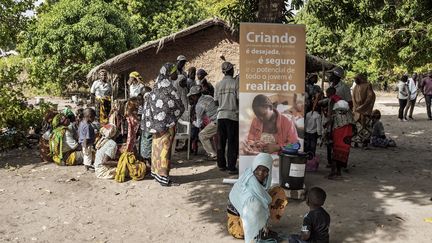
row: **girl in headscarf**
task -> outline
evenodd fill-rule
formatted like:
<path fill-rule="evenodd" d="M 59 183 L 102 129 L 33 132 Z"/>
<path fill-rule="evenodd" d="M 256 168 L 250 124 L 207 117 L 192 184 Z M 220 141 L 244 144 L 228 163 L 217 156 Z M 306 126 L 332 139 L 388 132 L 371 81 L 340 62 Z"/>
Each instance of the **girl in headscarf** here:
<path fill-rule="evenodd" d="M 52 121 L 52 126 L 53 130 L 49 140 L 50 152 L 54 162 L 59 165 L 75 165 L 82 164 L 83 160 L 83 156 L 82 151 L 78 151 L 79 147 L 78 142 L 74 139 L 72 133 L 68 130 L 69 120 L 62 114 L 57 114 Z"/>
<path fill-rule="evenodd" d="M 100 130 L 101 138 L 96 144 L 96 154 L 94 164 L 95 170 L 95 174 L 97 178 L 108 179 L 113 179 L 116 173 L 117 160 L 115 160 L 117 157 L 117 145 L 114 139 L 117 133 L 117 130 L 114 124 L 105 124 Z"/>
<path fill-rule="evenodd" d="M 260 153 L 255 158 L 251 168 L 246 169 L 234 185 L 229 195 L 228 212 L 228 232 L 236 238 L 244 238 L 246 243 L 255 242 L 254 239 L 273 238 L 277 237 L 274 232 L 269 231 L 266 227 L 269 219 L 276 220 L 280 219 L 288 202 L 282 187 L 275 187 L 270 190 L 272 180 L 271 175 L 273 159 L 270 154 Z"/>
<path fill-rule="evenodd" d="M 169 178 L 171 150 L 175 134 L 175 127 L 178 120 L 184 112 L 184 106 L 172 82 L 177 79 L 176 66 L 170 63 L 165 63 L 161 69 L 153 90 L 149 94 L 149 100 L 145 104 L 144 109 L 145 129 L 153 134 L 151 168 L 151 173 L 155 180 L 163 186 L 167 186 L 178 185 Z"/>

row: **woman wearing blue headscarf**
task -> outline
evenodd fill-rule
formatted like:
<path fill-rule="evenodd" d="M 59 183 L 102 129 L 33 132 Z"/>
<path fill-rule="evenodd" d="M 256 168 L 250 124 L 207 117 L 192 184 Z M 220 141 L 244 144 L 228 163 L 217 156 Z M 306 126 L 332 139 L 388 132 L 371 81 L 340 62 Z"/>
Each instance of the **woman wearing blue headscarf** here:
<path fill-rule="evenodd" d="M 239 179 L 234 185 L 229 195 L 228 212 L 228 232 L 236 238 L 244 238 L 247 243 L 253 242 L 265 235 L 266 227 L 267 223 L 270 218 L 278 220 L 282 215 L 286 205 L 288 203 L 283 189 L 279 187 L 275 187 L 270 190 L 272 179 L 271 174 L 273 159 L 270 154 L 260 153 L 255 158 L 251 168 L 246 169 Z"/>

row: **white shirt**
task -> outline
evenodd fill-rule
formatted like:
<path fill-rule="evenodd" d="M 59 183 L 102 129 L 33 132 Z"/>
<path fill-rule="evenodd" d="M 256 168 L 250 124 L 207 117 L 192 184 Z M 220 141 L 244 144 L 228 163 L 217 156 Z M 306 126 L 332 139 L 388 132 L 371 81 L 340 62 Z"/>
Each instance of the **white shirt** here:
<path fill-rule="evenodd" d="M 397 86 L 398 88 L 398 99 L 400 99 L 404 100 L 408 99 L 408 89 L 407 84 L 401 81 L 400 80 Z"/>
<path fill-rule="evenodd" d="M 63 143 L 62 152 L 64 153 L 69 152 L 69 151 L 77 148 L 78 147 L 78 143 L 74 138 L 72 134 L 69 130 L 70 129 L 66 129 L 65 133 L 63 137 Z"/>
<path fill-rule="evenodd" d="M 117 150 L 117 145 L 114 140 L 110 139 L 100 148 L 96 152 L 94 164 L 95 168 L 100 166 L 101 165 L 102 165 L 104 154 L 108 156 L 111 160 L 115 159 Z"/>
<path fill-rule="evenodd" d="M 418 84 L 418 82 L 416 82 L 411 78 L 409 78 L 408 83 L 408 90 L 410 94 L 409 99 L 411 100 L 415 100 L 417 96 Z"/>
<path fill-rule="evenodd" d="M 111 95 L 112 89 L 111 84 L 108 82 L 103 82 L 99 80 L 96 80 L 92 85 L 90 91 L 90 93 L 95 94 L 96 97 L 99 98 L 109 96 Z"/>
<path fill-rule="evenodd" d="M 131 84 L 129 89 L 129 93 L 130 97 L 136 97 L 140 94 L 141 94 L 145 86 L 141 83 L 134 83 L 136 84 Z"/>
<path fill-rule="evenodd" d="M 322 129 L 321 116 L 318 112 L 314 111 L 311 111 L 306 114 L 306 127 L 305 131 L 308 133 L 317 133 L 318 135 L 322 135 Z"/>

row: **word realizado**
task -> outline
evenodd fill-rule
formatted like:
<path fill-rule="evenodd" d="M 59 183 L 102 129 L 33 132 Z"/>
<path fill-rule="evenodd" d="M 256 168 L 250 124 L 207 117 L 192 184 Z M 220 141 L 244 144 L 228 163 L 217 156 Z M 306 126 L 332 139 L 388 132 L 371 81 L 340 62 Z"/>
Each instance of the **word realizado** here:
<path fill-rule="evenodd" d="M 261 82 L 263 83 L 246 83 L 246 90 L 255 91 L 296 91 L 297 88 L 295 84 L 291 84 L 288 82 L 281 84 L 283 83 L 273 83 L 266 81 Z"/>

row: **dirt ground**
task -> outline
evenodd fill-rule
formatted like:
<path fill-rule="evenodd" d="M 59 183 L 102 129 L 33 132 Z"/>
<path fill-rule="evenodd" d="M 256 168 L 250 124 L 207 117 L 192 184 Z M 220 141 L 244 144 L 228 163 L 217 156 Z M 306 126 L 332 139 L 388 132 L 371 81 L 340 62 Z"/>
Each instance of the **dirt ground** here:
<path fill-rule="evenodd" d="M 150 179 L 120 183 L 98 179 L 82 167 L 62 167 L 40 162 L 36 148 L 15 150 L 0 154 L 0 242 L 228 242 L 243 242 L 228 236 L 226 229 L 226 203 L 231 185 L 222 184 L 222 179 L 229 177 L 226 173 L 218 171 L 215 162 L 203 161 L 201 157 L 194 157 L 189 161 L 180 159 L 186 157 L 184 153 L 175 154 L 172 172 L 173 179 L 182 184 L 178 187 L 165 188 Z M 399 122 L 396 117 L 398 105 L 394 96 L 379 95 L 376 107 L 381 110 L 386 131 L 398 144 L 398 148 L 365 150 L 357 148 L 352 150 L 350 157 L 350 173 L 346 173 L 342 181 L 329 181 L 323 177 L 328 173 L 323 159 L 318 172 L 305 175 L 307 187 L 320 186 L 327 191 L 326 209 L 331 216 L 330 236 L 332 242 L 432 242 L 432 224 L 424 220 L 432 216 L 432 152 L 432 122 L 426 119 L 424 103 L 416 107 L 413 122 Z M 306 208 L 305 202 L 290 200 L 285 216 L 280 223 L 272 227 L 277 231 L 287 233 L 298 233 Z M 319 157 L 325 158 L 325 150 L 319 149 Z"/>

